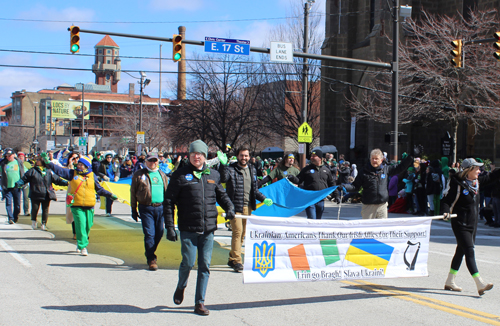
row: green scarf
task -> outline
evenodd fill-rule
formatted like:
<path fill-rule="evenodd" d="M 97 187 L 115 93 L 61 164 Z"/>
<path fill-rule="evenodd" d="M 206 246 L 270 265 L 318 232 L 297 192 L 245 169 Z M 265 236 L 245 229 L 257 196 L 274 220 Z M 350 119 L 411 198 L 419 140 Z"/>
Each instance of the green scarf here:
<path fill-rule="evenodd" d="M 38 166 L 38 168 L 43 178 L 44 176 L 45 178 L 46 172 L 46 168 L 42 166 Z"/>
<path fill-rule="evenodd" d="M 204 174 L 208 174 L 209 176 L 210 172 L 210 170 L 208 167 L 204 170 L 200 171 L 193 171 L 194 176 L 199 179 L 201 179 L 203 173 Z"/>

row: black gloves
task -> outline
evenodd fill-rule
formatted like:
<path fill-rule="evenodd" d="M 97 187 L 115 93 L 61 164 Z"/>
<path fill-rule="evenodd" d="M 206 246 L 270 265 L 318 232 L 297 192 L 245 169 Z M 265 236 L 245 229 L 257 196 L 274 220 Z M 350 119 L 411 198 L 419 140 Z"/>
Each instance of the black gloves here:
<path fill-rule="evenodd" d="M 167 227 L 166 238 L 170 241 L 174 242 L 178 240 L 177 234 L 174 227 L 169 227 L 168 229 Z"/>
<path fill-rule="evenodd" d="M 424 148 L 423 150 L 423 146 L 419 144 L 419 145 L 414 146 L 413 153 L 413 157 L 418 157 L 423 154 Z"/>
<path fill-rule="evenodd" d="M 235 212 L 232 210 L 230 210 L 226 212 L 226 220 L 233 220 L 231 219 L 235 218 Z"/>
<path fill-rule="evenodd" d="M 137 211 L 133 209 L 132 211 L 132 215 L 131 213 L 133 219 L 137 222 L 138 222 L 139 215 Z"/>

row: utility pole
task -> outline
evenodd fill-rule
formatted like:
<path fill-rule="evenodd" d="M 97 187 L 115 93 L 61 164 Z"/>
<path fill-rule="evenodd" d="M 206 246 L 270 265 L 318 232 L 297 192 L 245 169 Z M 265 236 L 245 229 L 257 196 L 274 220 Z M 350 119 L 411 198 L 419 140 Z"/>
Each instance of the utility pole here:
<path fill-rule="evenodd" d="M 398 161 L 398 94 L 399 92 L 398 87 L 399 65 L 398 53 L 399 37 L 399 24 L 398 24 L 400 8 L 399 7 L 399 0 L 393 0 L 394 5 L 392 14 L 393 20 L 393 49 L 392 72 L 392 90 L 391 94 L 392 98 L 391 109 L 391 138 L 392 156 L 392 160 Z"/>
<path fill-rule="evenodd" d="M 308 97 L 308 59 L 305 55 L 303 58 L 302 83 L 302 117 L 303 123 L 307 123 Z M 310 3 L 315 1 L 313 0 L 307 0 L 304 6 L 304 31 L 303 42 L 304 40 L 303 49 L 303 53 L 307 55 L 308 49 L 309 20 Z M 307 143 L 304 147 L 304 153 L 300 154 L 300 160 L 301 168 L 304 168 L 306 165 L 306 161 Z"/>
<path fill-rule="evenodd" d="M 142 119 L 143 111 L 143 87 L 144 79 L 146 76 L 146 74 L 145 73 L 141 71 L 140 74 L 141 75 L 140 82 L 140 103 L 139 122 L 139 131 L 143 131 L 142 125 L 143 126 L 142 122 L 143 118 Z"/>

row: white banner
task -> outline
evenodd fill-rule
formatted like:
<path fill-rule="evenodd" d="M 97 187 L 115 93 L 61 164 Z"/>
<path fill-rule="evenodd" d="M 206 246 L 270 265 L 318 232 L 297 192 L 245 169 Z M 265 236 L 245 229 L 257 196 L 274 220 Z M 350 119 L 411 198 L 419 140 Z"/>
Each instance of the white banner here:
<path fill-rule="evenodd" d="M 347 221 L 298 219 L 292 218 L 257 217 L 247 219 L 245 244 L 244 283 L 311 281 L 321 281 L 428 276 L 427 266 L 431 218 L 403 218 Z"/>

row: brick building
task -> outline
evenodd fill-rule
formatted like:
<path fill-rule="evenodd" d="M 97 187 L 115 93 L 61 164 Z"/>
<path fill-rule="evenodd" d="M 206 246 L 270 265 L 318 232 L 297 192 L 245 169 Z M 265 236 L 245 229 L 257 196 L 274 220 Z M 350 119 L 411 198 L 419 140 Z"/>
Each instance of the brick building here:
<path fill-rule="evenodd" d="M 348 1 L 326 0 L 326 21 L 325 38 L 321 54 L 375 61 L 392 62 L 391 46 L 384 37 L 384 34 L 392 36 L 392 27 L 393 21 L 388 3 L 392 6 L 393 1 L 377 0 L 354 0 Z M 321 144 L 335 144 L 340 153 L 345 153 L 350 161 L 366 161 L 371 149 L 378 147 L 390 153 L 390 145 L 384 141 L 385 134 L 391 131 L 390 125 L 378 123 L 371 120 L 352 121 L 351 113 L 346 106 L 346 94 L 342 91 L 344 84 L 323 82 L 321 88 L 322 97 L 321 108 Z M 475 137 L 467 137 L 467 123 L 460 123 L 457 142 L 457 158 L 468 156 L 480 157 L 500 160 L 500 134 L 494 130 L 485 130 Z M 430 13 L 453 16 L 460 12 L 466 18 L 470 8 L 483 9 L 500 7 L 500 0 L 455 0 L 439 1 L 423 0 L 415 1 L 408 0 L 399 4 L 412 6 L 412 18 L 418 20 L 424 10 Z M 451 133 L 452 127 L 442 123 L 429 126 L 424 132 L 418 125 L 399 125 L 399 131 L 408 134 L 408 142 L 400 143 L 398 151 L 401 153 L 411 148 L 413 144 L 422 143 L 426 149 L 426 153 L 438 157 L 441 153 L 440 142 L 435 140 L 444 136 L 447 131 Z M 324 81 L 332 81 L 339 80 L 354 84 L 365 85 L 370 76 L 368 67 L 350 65 L 351 70 L 330 68 L 326 66 L 336 66 L 330 61 L 323 61 L 322 76 Z M 400 39 L 403 43 L 405 35 L 400 29 Z"/>

